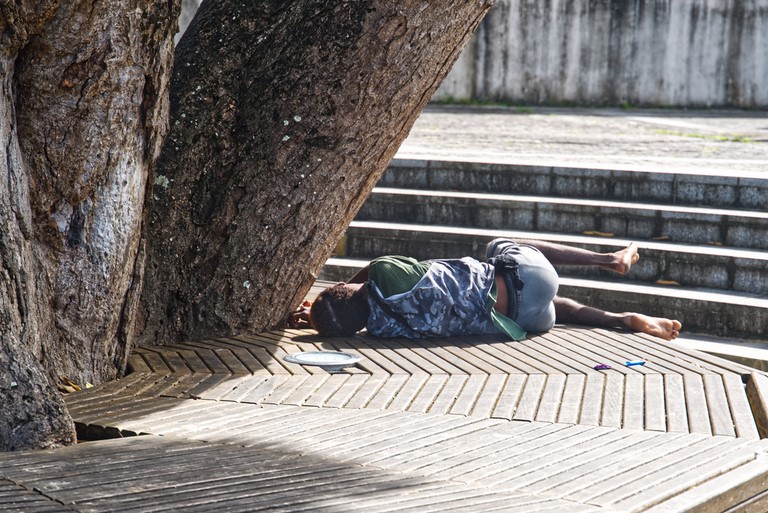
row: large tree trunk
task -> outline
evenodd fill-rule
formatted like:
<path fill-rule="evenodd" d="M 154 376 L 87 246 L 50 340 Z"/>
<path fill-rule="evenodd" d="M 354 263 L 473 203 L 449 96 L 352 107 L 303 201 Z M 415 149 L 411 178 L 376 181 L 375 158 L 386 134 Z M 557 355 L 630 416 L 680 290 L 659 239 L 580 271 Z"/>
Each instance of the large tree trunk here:
<path fill-rule="evenodd" d="M 126 364 L 131 313 L 139 296 L 143 257 L 140 231 L 147 180 L 168 125 L 167 91 L 178 2 L 125 1 L 61 2 L 53 0 L 0 2 L 0 169 L 4 178 L 0 182 L 0 398 L 0 449 L 49 446 L 74 441 L 71 422 L 52 380 L 64 375 L 79 383 L 98 383 L 121 374 Z"/>
<path fill-rule="evenodd" d="M 318 1 L 221 1 L 205 2 L 178 45 L 171 94 L 173 124 L 158 166 L 148 230 L 150 245 L 143 299 L 142 340 L 157 343 L 266 329 L 279 325 L 310 287 L 315 275 L 395 153 L 411 127 L 493 1 L 401 0 Z"/>
<path fill-rule="evenodd" d="M 0 190 L 0 450 L 52 446 L 73 442 L 72 424 L 52 381 L 63 375 L 83 384 L 108 380 L 123 372 L 132 340 L 171 341 L 184 337 L 216 336 L 277 326 L 307 289 L 329 253 L 493 0 L 462 2 L 416 0 L 302 1 L 207 1 L 180 44 L 173 90 L 173 135 L 167 140 L 157 177 L 152 172 L 169 120 L 166 93 L 179 2 L 18 0 L 0 3 Z M 143 269 L 145 240 L 153 241 L 146 276 Z M 154 196 L 155 204 L 148 222 L 145 215 Z M 139 309 L 142 282 L 146 290 Z"/>

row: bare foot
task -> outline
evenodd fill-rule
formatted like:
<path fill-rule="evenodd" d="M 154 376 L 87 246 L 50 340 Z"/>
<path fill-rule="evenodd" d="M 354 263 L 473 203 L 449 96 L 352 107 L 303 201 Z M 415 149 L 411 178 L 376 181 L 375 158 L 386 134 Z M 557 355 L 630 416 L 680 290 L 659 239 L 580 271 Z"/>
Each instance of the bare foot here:
<path fill-rule="evenodd" d="M 637 313 L 626 313 L 622 323 L 632 330 L 644 333 L 667 340 L 673 340 L 679 336 L 679 331 L 682 326 L 679 321 L 662 318 L 653 317 Z"/>
<path fill-rule="evenodd" d="M 622 275 L 628 273 L 632 265 L 636 263 L 640 258 L 637 245 L 635 242 L 631 242 L 625 249 L 613 253 L 614 261 L 606 267 Z"/>

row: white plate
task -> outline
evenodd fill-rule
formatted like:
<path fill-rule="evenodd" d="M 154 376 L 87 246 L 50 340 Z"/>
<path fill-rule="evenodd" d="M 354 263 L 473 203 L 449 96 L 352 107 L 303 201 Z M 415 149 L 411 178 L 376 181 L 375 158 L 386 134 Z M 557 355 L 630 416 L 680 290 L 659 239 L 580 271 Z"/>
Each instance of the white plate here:
<path fill-rule="evenodd" d="M 359 356 L 348 353 L 333 351 L 312 351 L 288 355 L 283 358 L 286 362 L 303 365 L 318 366 L 330 372 L 337 372 L 345 367 L 354 365 L 361 360 Z"/>

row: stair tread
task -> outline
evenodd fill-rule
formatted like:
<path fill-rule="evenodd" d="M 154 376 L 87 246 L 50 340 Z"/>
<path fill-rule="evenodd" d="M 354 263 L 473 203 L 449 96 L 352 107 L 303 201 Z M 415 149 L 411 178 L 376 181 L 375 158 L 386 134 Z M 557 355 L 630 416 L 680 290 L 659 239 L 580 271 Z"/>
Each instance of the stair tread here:
<path fill-rule="evenodd" d="M 768 261 L 768 252 L 763 251 L 712 245 L 683 244 L 672 242 L 661 242 L 612 237 L 597 237 L 585 235 L 572 235 L 568 234 L 473 228 L 439 225 L 427 225 L 407 223 L 396 223 L 381 221 L 369 221 L 353 220 L 349 228 L 392 230 L 417 231 L 440 234 L 453 234 L 469 236 L 481 236 L 491 240 L 499 237 L 547 241 L 566 244 L 586 244 L 616 247 L 625 247 L 632 242 L 636 242 L 640 249 L 679 253 L 700 254 L 722 257 Z"/>
<path fill-rule="evenodd" d="M 559 205 L 576 205 L 592 207 L 631 209 L 714 216 L 743 217 L 768 220 L 768 212 L 748 210 L 702 207 L 694 207 L 682 205 L 666 205 L 643 202 L 633 202 L 544 196 L 455 191 L 414 189 L 389 187 L 377 187 L 372 190 L 372 195 L 389 195 L 468 199 L 478 201 L 519 203 L 524 202 Z"/>

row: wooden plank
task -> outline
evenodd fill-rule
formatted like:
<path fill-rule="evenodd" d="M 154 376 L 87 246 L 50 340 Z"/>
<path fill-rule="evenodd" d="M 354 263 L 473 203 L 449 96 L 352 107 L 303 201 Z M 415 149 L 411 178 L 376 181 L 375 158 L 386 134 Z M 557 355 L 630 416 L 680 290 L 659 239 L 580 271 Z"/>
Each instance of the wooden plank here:
<path fill-rule="evenodd" d="M 402 348 L 402 346 L 391 341 L 382 339 L 375 344 L 370 341 L 367 343 L 381 355 L 387 358 L 399 368 L 410 374 L 416 374 L 426 372 L 432 374 L 440 374 L 444 372 L 431 363 L 409 349 Z"/>
<path fill-rule="evenodd" d="M 655 462 L 682 448 L 701 441 L 701 437 L 678 433 L 664 433 L 635 445 L 629 446 L 618 451 L 611 457 L 605 458 L 592 467 L 591 471 L 572 480 L 561 483 L 558 487 L 547 490 L 547 493 L 563 497 L 579 502 L 588 502 L 606 492 L 641 480 L 647 473 L 646 468 L 655 468 Z M 633 463 L 627 466 L 628 461 Z"/>
<path fill-rule="evenodd" d="M 404 374 L 395 374 L 385 380 L 383 384 L 368 401 L 365 407 L 372 408 L 381 409 L 389 407 L 395 397 L 399 396 L 400 389 L 404 387 L 411 378 L 411 376 Z"/>
<path fill-rule="evenodd" d="M 708 372 L 721 373 L 729 372 L 741 375 L 747 375 L 755 370 L 754 368 L 732 361 L 722 357 L 687 347 L 685 345 L 672 342 L 666 342 L 654 337 L 640 333 L 633 333 L 633 338 L 642 342 L 658 348 L 659 351 L 663 352 L 672 357 L 689 365 L 693 365 L 699 367 Z"/>
<path fill-rule="evenodd" d="M 612 427 L 621 427 L 622 422 L 624 391 L 624 377 L 620 374 L 611 372 L 605 374 L 605 385 L 603 397 L 603 404 L 601 416 L 601 425 Z"/>
<path fill-rule="evenodd" d="M 632 470 L 633 480 L 625 480 L 625 483 L 614 487 L 605 486 L 597 495 L 591 494 L 590 502 L 597 505 L 621 509 L 617 504 L 622 503 L 633 511 L 643 511 L 636 503 L 632 503 L 632 498 L 642 500 L 645 490 L 666 481 L 675 482 L 675 476 L 684 471 L 683 468 L 692 468 L 708 461 L 712 455 L 718 452 L 723 452 L 722 448 L 731 440 L 724 438 L 709 437 L 702 435 L 686 435 L 681 439 L 680 448 L 673 448 L 665 455 L 648 462 L 640 467 Z M 699 471 L 703 474 L 701 467 Z"/>
<path fill-rule="evenodd" d="M 645 392 L 644 415 L 645 429 L 655 431 L 667 431 L 667 410 L 671 405 L 665 406 L 665 393 L 664 376 L 657 374 L 645 375 Z"/>
<path fill-rule="evenodd" d="M 264 404 L 281 404 L 294 393 L 297 389 L 303 385 L 305 381 L 309 379 L 309 375 L 289 375 L 286 380 L 278 384 L 272 391 L 270 395 L 263 399 Z"/>
<path fill-rule="evenodd" d="M 477 408 L 477 404 L 480 399 L 482 394 L 488 390 L 487 385 L 491 380 L 495 376 L 503 379 L 504 375 L 496 374 L 491 376 L 485 375 L 473 375 L 469 376 L 454 403 L 448 413 L 456 415 L 462 415 L 466 416 L 472 414 L 480 416 L 480 412 Z M 490 408 L 487 406 L 482 407 L 487 410 L 486 414 L 482 416 L 490 417 Z M 503 380 L 495 387 L 500 391 Z"/>
<path fill-rule="evenodd" d="M 623 349 L 626 360 L 644 360 L 648 363 L 643 366 L 634 368 L 637 372 L 650 371 L 665 373 L 671 372 L 680 374 L 685 373 L 701 373 L 706 371 L 701 366 L 693 365 L 679 358 L 677 354 L 664 350 L 661 339 L 652 343 L 642 338 L 636 337 L 634 333 L 621 333 L 604 329 L 595 328 L 594 333 L 604 344 Z"/>
<path fill-rule="evenodd" d="M 127 368 L 127 373 L 149 373 L 153 371 L 143 357 L 140 351 L 139 352 L 137 347 L 130 355 L 128 359 Z"/>
<path fill-rule="evenodd" d="M 302 405 L 318 407 L 322 406 L 346 384 L 349 379 L 350 375 L 343 373 L 337 373 L 335 374 L 331 374 L 322 382 L 321 386 L 314 390 L 304 401 Z"/>
<path fill-rule="evenodd" d="M 646 510 L 647 513 L 674 513 L 694 510 L 715 512 L 726 511 L 759 512 L 768 511 L 768 466 L 765 458 L 758 458 L 707 481 L 704 486 L 697 486 Z"/>
<path fill-rule="evenodd" d="M 428 411 L 431 413 L 436 413 L 447 414 L 456 403 L 463 389 L 467 383 L 469 377 L 465 375 L 455 375 L 449 377 L 445 385 L 435 399 Z"/>
<path fill-rule="evenodd" d="M 639 374 L 629 374 L 624 377 L 624 401 L 622 427 L 623 429 L 642 430 L 644 426 L 646 402 L 645 399 L 645 382 L 647 377 Z"/>
<path fill-rule="evenodd" d="M 123 378 L 111 381 L 104 384 L 63 395 L 68 408 L 75 408 L 80 402 L 90 404 L 96 397 L 99 400 L 107 400 L 111 397 L 124 394 L 127 390 L 131 389 L 133 385 L 148 379 L 153 380 L 157 378 L 153 375 L 141 374 L 130 374 Z M 136 394 L 129 392 L 133 395 Z"/>
<path fill-rule="evenodd" d="M 731 373 L 727 373 L 723 375 L 725 390 L 732 413 L 737 437 L 750 438 L 755 439 L 759 438 L 757 427 L 741 376 Z"/>
<path fill-rule="evenodd" d="M 709 409 L 706 398 L 702 376 L 690 374 L 685 374 L 683 377 L 688 418 L 690 428 L 692 433 L 712 434 L 712 427 L 710 419 Z"/>
<path fill-rule="evenodd" d="M 580 497 L 589 497 L 599 494 L 599 490 L 609 489 L 619 483 L 626 482 L 627 476 L 617 479 L 619 475 L 627 471 L 628 467 L 627 462 L 633 462 L 632 467 L 637 468 L 647 462 L 663 456 L 675 448 L 675 444 L 682 435 L 678 434 L 672 435 L 657 433 L 645 433 L 645 437 L 629 436 L 612 445 L 609 453 L 601 448 L 599 457 L 594 458 L 595 454 L 591 451 L 583 451 L 576 455 L 568 455 L 563 461 L 568 468 L 567 472 L 557 472 L 561 464 L 559 460 L 555 468 L 549 468 L 554 475 L 551 479 L 540 479 L 532 483 L 537 493 L 566 498 L 579 502 L 589 501 Z"/>
<path fill-rule="evenodd" d="M 727 452 L 728 446 L 724 444 L 721 448 L 702 453 L 692 458 L 687 458 L 685 464 L 674 467 L 668 467 L 669 473 L 663 471 L 659 472 L 657 477 L 668 476 L 664 481 L 658 481 L 654 486 L 638 486 L 632 497 L 620 500 L 613 505 L 619 509 L 626 508 L 630 506 L 636 509 L 647 508 L 669 498 L 698 486 L 705 486 L 707 481 L 729 470 L 754 460 L 754 453 L 747 451 L 733 451 Z"/>
<path fill-rule="evenodd" d="M 394 445 L 390 445 L 383 451 L 363 460 L 367 464 L 373 464 L 380 468 L 398 470 L 401 466 L 430 453 L 438 447 L 449 445 L 455 447 L 462 444 L 467 440 L 473 440 L 477 437 L 482 437 L 482 433 L 497 422 L 484 419 L 477 419 L 463 418 L 454 420 L 436 429 L 424 429 L 419 431 L 417 436 L 409 436 L 408 439 Z"/>
<path fill-rule="evenodd" d="M 437 444 L 430 448 L 429 452 L 398 465 L 396 470 L 403 472 L 417 472 L 421 475 L 439 475 L 443 472 L 458 466 L 464 469 L 482 467 L 483 462 L 487 460 L 488 455 L 492 455 L 504 450 L 503 443 L 514 440 L 520 440 L 531 433 L 544 433 L 543 428 L 547 425 L 540 423 L 517 422 L 507 423 L 503 421 L 498 421 L 503 423 L 486 429 L 482 437 L 478 437 L 470 443 Z M 558 428 L 565 429 L 565 425 Z"/>
<path fill-rule="evenodd" d="M 501 361 L 480 350 L 477 346 L 480 338 L 474 338 L 464 337 L 452 339 L 453 344 L 445 346 L 446 350 L 464 359 L 473 365 L 479 373 L 492 374 L 507 372 L 508 366 Z"/>
<path fill-rule="evenodd" d="M 274 377 L 270 374 L 267 375 L 240 377 L 237 383 L 233 384 L 230 390 L 220 395 L 219 400 L 233 402 L 256 402 L 254 401 L 243 401 L 247 398 L 257 389 Z"/>
<path fill-rule="evenodd" d="M 534 338 L 507 344 L 500 345 L 500 348 L 512 356 L 526 362 L 532 367 L 538 369 L 540 373 L 552 374 L 561 373 L 573 372 L 573 368 L 564 364 L 558 360 L 550 357 L 531 346 L 536 343 L 535 336 Z"/>
<path fill-rule="evenodd" d="M 282 401 L 282 404 L 299 406 L 303 404 L 329 379 L 330 375 L 326 373 L 323 374 L 311 375 L 305 380 L 288 396 Z"/>
<path fill-rule="evenodd" d="M 507 374 L 490 374 L 484 382 L 483 387 L 479 395 L 474 402 L 471 411 L 467 414 L 484 417 L 492 417 L 495 408 L 502 395 L 507 379 Z"/>
<path fill-rule="evenodd" d="M 505 357 L 517 367 L 521 368 L 525 372 L 529 374 L 557 373 L 557 370 L 531 357 L 523 351 L 520 350 L 520 342 L 506 342 L 504 343 L 497 343 L 487 347 L 488 350 L 492 350 L 501 357 Z"/>
<path fill-rule="evenodd" d="M 449 380 L 449 376 L 442 374 L 434 376 L 430 376 L 423 385 L 407 407 L 407 411 L 424 413 L 430 410 L 435 400 Z M 455 391 L 455 385 L 453 389 Z"/>
<path fill-rule="evenodd" d="M 354 374 L 349 377 L 338 389 L 331 397 L 327 399 L 324 406 L 332 408 L 353 407 L 359 407 L 355 405 L 350 406 L 349 402 L 358 392 L 362 388 L 366 387 L 373 378 L 367 374 Z M 378 390 L 382 381 L 378 378 L 373 391 Z"/>
<path fill-rule="evenodd" d="M 539 429 L 529 432 L 529 435 L 535 433 L 536 436 L 527 436 L 510 440 L 493 451 L 485 453 L 481 459 L 473 459 L 458 465 L 453 465 L 441 469 L 438 475 L 444 479 L 459 479 L 464 482 L 482 482 L 484 486 L 488 486 L 490 477 L 497 474 L 500 469 L 506 469 L 515 464 L 520 458 L 534 454 L 563 437 L 563 433 L 573 433 L 583 431 L 583 426 L 568 426 L 556 424 L 535 423 L 543 426 Z"/>
<path fill-rule="evenodd" d="M 389 344 L 396 352 L 415 364 L 424 371 L 433 374 L 447 373 L 448 374 L 461 374 L 465 372 L 453 364 L 458 360 L 450 355 L 445 359 L 445 353 L 427 340 L 416 339 L 407 341 L 403 340 L 394 341 Z"/>
<path fill-rule="evenodd" d="M 551 332 L 538 337 L 537 341 L 541 346 L 546 347 L 551 351 L 558 353 L 564 358 L 571 360 L 571 365 L 580 373 L 589 373 L 597 364 L 610 364 L 616 372 L 627 373 L 625 368 L 617 364 L 612 357 L 601 348 L 588 341 L 573 336 L 569 336 L 565 333 L 559 331 L 557 332 Z"/>
<path fill-rule="evenodd" d="M 345 352 L 350 352 L 358 355 L 362 358 L 357 366 L 361 369 L 370 374 L 376 375 L 381 374 L 389 374 L 390 372 L 387 367 L 383 367 L 378 363 L 380 359 L 375 351 L 360 343 L 360 340 L 352 340 L 344 338 L 337 340 L 333 339 L 331 345 L 333 350 Z M 397 372 L 402 372 L 402 369 L 397 368 Z"/>
<path fill-rule="evenodd" d="M 620 430 L 613 430 L 592 442 L 588 443 L 589 451 L 579 451 L 575 454 L 567 453 L 560 455 L 553 455 L 553 465 L 542 471 L 520 474 L 511 469 L 497 477 L 489 477 L 486 484 L 498 486 L 502 483 L 513 484 L 517 487 L 524 486 L 526 490 L 536 494 L 540 494 L 578 477 L 590 473 L 593 469 L 603 465 L 606 458 L 611 458 L 616 453 L 658 436 L 662 434 L 647 432 L 631 432 Z"/>
<path fill-rule="evenodd" d="M 262 366 L 272 374 L 291 374 L 286 367 L 287 364 L 284 363 L 276 357 L 273 351 L 271 352 L 263 347 L 250 342 L 248 338 L 243 336 L 239 336 L 229 339 L 242 343 L 244 348 L 257 360 L 261 363 Z"/>
<path fill-rule="evenodd" d="M 522 489 L 525 485 L 522 481 L 536 482 L 540 474 L 549 475 L 555 473 L 554 469 L 561 460 L 587 452 L 609 439 L 616 438 L 618 432 L 605 430 L 601 428 L 578 426 L 551 425 L 554 429 L 542 430 L 524 434 L 520 439 L 524 440 L 511 448 L 510 458 L 504 458 L 504 451 L 497 452 L 490 458 L 485 458 L 485 464 L 472 468 L 463 468 L 459 469 L 467 479 L 489 486 L 492 479 L 495 486 L 502 489 Z M 450 477 L 442 473 L 440 477 Z M 519 480 L 512 484 L 513 479 Z"/>
<path fill-rule="evenodd" d="M 292 446 L 301 449 L 306 449 L 307 453 L 323 454 L 327 451 L 332 451 L 352 439 L 360 438 L 361 433 L 369 432 L 377 426 L 384 425 L 395 420 L 399 414 L 395 412 L 367 410 L 345 411 L 343 415 L 339 415 L 339 412 L 331 409 L 325 409 L 329 422 L 299 431 L 290 437 Z M 300 418 L 303 420 L 303 414 Z"/>
<path fill-rule="evenodd" d="M 510 420 L 513 418 L 524 386 L 527 379 L 525 375 L 512 374 L 508 377 L 498 401 L 495 406 L 492 416 L 494 418 L 500 418 Z"/>
<path fill-rule="evenodd" d="M 245 368 L 245 372 L 255 375 L 271 375 L 271 374 L 261 361 L 257 358 L 247 348 L 241 347 L 234 347 L 229 350 Z"/>
<path fill-rule="evenodd" d="M 515 347 L 537 361 L 545 364 L 556 372 L 567 374 L 575 372 L 581 372 L 583 367 L 574 361 L 571 355 L 565 355 L 560 352 L 552 350 L 545 345 L 540 343 L 540 336 L 533 339 L 528 339 L 521 342 Z"/>
<path fill-rule="evenodd" d="M 539 405 L 535 415 L 535 420 L 543 422 L 555 422 L 561 406 L 563 392 L 565 388 L 566 379 L 566 375 L 561 374 L 548 375 L 546 381 Z"/>
<path fill-rule="evenodd" d="M 543 390 L 546 382 L 547 376 L 543 374 L 528 375 L 524 388 L 513 417 L 514 420 L 520 420 L 533 421 L 535 417 Z"/>
<path fill-rule="evenodd" d="M 239 402 L 256 404 L 260 404 L 268 399 L 274 391 L 291 379 L 291 376 L 284 374 L 272 375 L 265 379 L 255 379 L 248 383 L 248 385 L 243 387 L 242 394 L 227 396 L 231 400 L 236 400 Z"/>
<path fill-rule="evenodd" d="M 594 360 L 588 365 L 591 370 L 598 364 L 607 364 L 611 366 L 613 371 L 621 374 L 638 373 L 648 374 L 658 372 L 644 366 L 630 368 L 625 366 L 626 361 L 630 359 L 628 348 L 620 344 L 616 344 L 610 339 L 606 340 L 599 331 L 591 328 L 580 328 L 576 329 L 569 328 L 552 335 L 559 337 L 563 344 L 568 346 L 569 350 L 591 356 Z"/>
<path fill-rule="evenodd" d="M 398 391 L 397 395 L 392 399 L 388 406 L 389 409 L 404 411 L 408 409 L 411 403 L 418 395 L 421 389 L 431 376 L 424 374 L 418 374 L 410 376 Z"/>
<path fill-rule="evenodd" d="M 736 436 L 734 422 L 731 416 L 731 412 L 724 386 L 724 382 L 721 375 L 717 374 L 706 374 L 703 376 L 706 399 L 710 415 L 710 422 L 713 435 Z"/>
<path fill-rule="evenodd" d="M 688 406 L 686 400 L 683 377 L 676 374 L 666 374 L 664 377 L 664 387 L 667 421 L 667 431 L 672 432 L 690 432 L 688 413 Z"/>
<path fill-rule="evenodd" d="M 173 369 L 168 365 L 162 357 L 159 350 L 155 349 L 142 348 L 140 352 L 146 363 L 149 366 L 153 373 L 172 373 Z"/>
<path fill-rule="evenodd" d="M 495 343 L 479 343 L 475 345 L 475 349 L 482 352 L 481 358 L 496 362 L 494 365 L 501 367 L 509 374 L 516 374 L 537 373 L 541 371 L 530 365 L 524 360 L 520 360 L 501 349 L 507 344 L 504 342 L 497 342 Z"/>
<path fill-rule="evenodd" d="M 605 375 L 595 372 L 587 375 L 581 407 L 581 411 L 579 419 L 580 424 L 596 426 L 600 424 L 600 417 L 602 409 L 603 397 L 603 391 L 605 383 Z"/>
<path fill-rule="evenodd" d="M 433 436 L 437 434 L 455 429 L 458 418 L 452 418 L 436 415 L 409 415 L 395 419 L 390 429 L 371 437 L 360 439 L 348 439 L 334 446 L 333 450 L 339 460 L 365 464 L 381 460 L 390 455 L 399 453 L 403 444 L 413 445 L 415 441 Z M 477 422 L 479 419 L 459 419 L 468 422 Z"/>
<path fill-rule="evenodd" d="M 562 397 L 562 401 L 558 415 L 557 422 L 572 424 L 578 423 L 586 380 L 586 376 L 579 374 L 567 374 L 565 386 Z"/>
<path fill-rule="evenodd" d="M 470 374 L 485 373 L 482 369 L 485 365 L 475 366 L 473 357 L 462 351 L 451 351 L 442 345 L 446 342 L 437 343 L 429 339 L 425 339 L 420 341 L 423 348 L 427 350 L 440 360 L 434 360 L 438 366 L 453 374 Z M 454 343 L 450 338 L 449 347 Z"/>
<path fill-rule="evenodd" d="M 746 392 L 758 431 L 761 438 L 768 438 L 768 377 L 760 373 L 754 372 L 750 374 L 746 384 Z"/>

